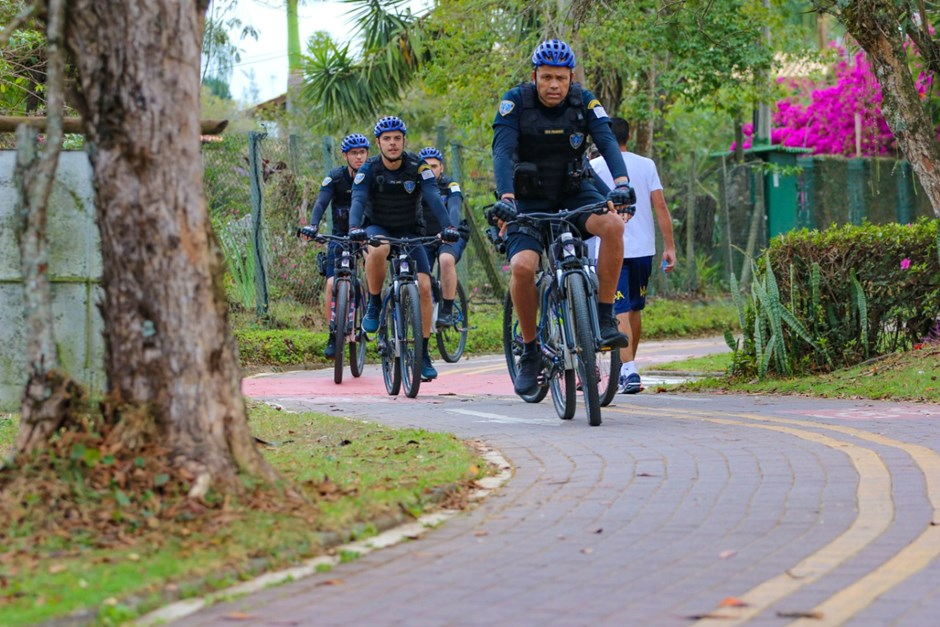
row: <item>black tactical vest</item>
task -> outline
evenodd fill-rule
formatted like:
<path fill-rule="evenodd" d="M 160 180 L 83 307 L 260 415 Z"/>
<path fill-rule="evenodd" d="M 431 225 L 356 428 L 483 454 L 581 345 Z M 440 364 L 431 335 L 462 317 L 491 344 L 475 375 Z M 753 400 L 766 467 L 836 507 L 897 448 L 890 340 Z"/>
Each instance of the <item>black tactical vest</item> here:
<path fill-rule="evenodd" d="M 425 231 L 429 234 L 436 234 L 440 232 L 443 227 L 429 206 L 423 205 Z M 442 175 L 437 181 L 439 192 L 443 203 L 448 212 L 447 201 L 449 193 L 449 186 L 453 181 L 447 175 Z"/>
<path fill-rule="evenodd" d="M 367 162 L 373 179 L 365 214 L 371 224 L 382 226 L 394 234 L 407 233 L 424 234 L 421 205 L 422 194 L 421 187 L 421 179 L 417 169 L 421 162 L 415 154 L 404 152 L 402 166 L 397 170 L 387 170 L 384 166 L 380 155 L 369 158 Z"/>
<path fill-rule="evenodd" d="M 571 84 L 565 103 L 558 106 L 565 109 L 560 115 L 550 115 L 544 107 L 539 105 L 536 86 L 532 82 L 521 85 L 522 105 L 519 115 L 520 133 L 518 151 L 518 162 L 536 163 L 542 191 L 536 198 L 557 199 L 562 196 L 576 192 L 579 186 L 582 158 L 587 146 L 587 113 L 579 82 Z"/>
<path fill-rule="evenodd" d="M 347 166 L 341 166 L 332 170 L 329 175 L 332 179 L 333 195 L 331 203 L 333 231 L 333 235 L 347 235 L 349 228 L 349 215 L 351 203 L 352 180 L 349 175 Z"/>

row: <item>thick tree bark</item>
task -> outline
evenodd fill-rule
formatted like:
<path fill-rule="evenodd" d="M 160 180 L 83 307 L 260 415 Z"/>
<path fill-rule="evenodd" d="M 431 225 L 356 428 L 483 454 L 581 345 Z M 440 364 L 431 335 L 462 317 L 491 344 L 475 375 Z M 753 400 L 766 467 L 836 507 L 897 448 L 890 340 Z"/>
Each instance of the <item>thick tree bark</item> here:
<path fill-rule="evenodd" d="M 63 106 L 62 102 L 65 66 L 63 44 L 64 0 L 49 0 L 47 21 L 48 61 L 47 96 L 48 132 L 42 152 L 37 155 L 37 131 L 23 124 L 17 130 L 18 153 L 14 177 L 18 193 L 16 232 L 19 245 L 24 285 L 25 318 L 27 325 L 27 379 L 20 407 L 21 415 L 16 447 L 17 453 L 25 453 L 44 445 L 50 435 L 68 419 L 71 409 L 82 398 L 79 386 L 58 369 L 51 300 L 51 288 L 47 273 L 49 262 L 47 234 L 47 208 L 55 178 L 63 136 L 62 120 Z"/>
<path fill-rule="evenodd" d="M 938 218 L 940 218 L 940 147 L 935 138 L 935 133 L 915 87 L 904 47 L 904 37 L 901 30 L 901 18 L 896 4 L 890 0 L 861 0 L 849 4 L 840 15 L 846 28 L 866 51 L 882 90 L 883 98 L 882 112 L 905 157 L 912 165 Z"/>
<path fill-rule="evenodd" d="M 655 127 L 657 84 L 655 62 L 655 58 L 647 70 L 640 73 L 639 83 L 645 87 L 649 101 L 647 115 L 636 123 L 634 153 L 651 158 L 653 154 L 653 140 Z"/>
<path fill-rule="evenodd" d="M 221 281 L 221 260 L 210 227 L 204 198 L 199 137 L 199 64 L 205 6 L 201 1 L 167 0 L 128 2 L 122 0 L 72 0 L 67 11 L 67 39 L 80 79 L 82 112 L 94 177 L 103 262 L 105 361 L 109 390 L 120 419 L 119 429 L 128 445 L 157 436 L 172 450 L 175 464 L 202 478 L 196 484 L 205 487 L 207 478 L 233 486 L 238 469 L 269 479 L 276 477 L 256 448 L 248 428 L 236 347 L 227 327 L 227 305 Z"/>

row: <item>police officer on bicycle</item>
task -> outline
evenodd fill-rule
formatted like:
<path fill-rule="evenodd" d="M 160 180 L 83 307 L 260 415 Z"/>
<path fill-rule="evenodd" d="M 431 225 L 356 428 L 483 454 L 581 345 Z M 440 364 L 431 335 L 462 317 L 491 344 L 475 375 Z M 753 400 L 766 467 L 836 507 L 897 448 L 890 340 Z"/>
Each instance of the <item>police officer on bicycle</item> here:
<path fill-rule="evenodd" d="M 538 45 L 532 55 L 532 82 L 518 85 L 503 96 L 493 123 L 494 136 L 492 149 L 498 201 L 491 212 L 502 226 L 520 213 L 554 211 L 569 209 L 605 200 L 584 173 L 584 155 L 590 135 L 608 164 L 616 186 L 607 196 L 609 210 L 619 210 L 635 203 L 635 194 L 629 184 L 626 169 L 610 127 L 607 113 L 591 93 L 572 81 L 576 55 L 565 42 L 553 38 Z M 506 229 L 507 251 L 511 269 L 510 292 L 525 346 L 514 385 L 517 395 L 531 394 L 537 389 L 542 357 L 536 342 L 538 300 L 535 282 L 542 247 L 538 235 L 523 226 L 511 225 Z M 614 348 L 627 345 L 628 338 L 620 332 L 612 310 L 622 258 L 624 221 L 630 216 L 610 212 L 602 215 L 586 214 L 573 221 L 583 240 L 593 235 L 600 236 L 602 256 L 597 263 L 599 320 L 602 345 Z"/>
<path fill-rule="evenodd" d="M 437 325 L 446 327 L 454 324 L 453 310 L 457 289 L 457 277 L 456 264 L 460 259 L 467 242 L 461 219 L 463 199 L 459 184 L 444 174 L 444 156 L 436 147 L 425 147 L 417 155 L 426 161 L 435 175 L 440 195 L 450 215 L 451 224 L 460 224 L 461 238 L 457 242 L 425 245 L 425 250 L 430 262 L 436 256 L 440 268 L 441 286 L 441 306 L 438 313 Z M 426 203 L 422 203 L 424 212 L 423 217 L 427 233 L 440 233 L 441 225 Z"/>
<path fill-rule="evenodd" d="M 347 136 L 342 140 L 341 149 L 347 165 L 337 167 L 331 170 L 321 183 L 320 190 L 313 208 L 309 225 L 301 229 L 301 235 L 308 240 L 312 239 L 317 235 L 320 223 L 325 213 L 327 206 L 331 206 L 332 214 L 333 235 L 346 236 L 349 229 L 349 213 L 352 200 L 352 192 L 353 178 L 367 158 L 370 145 L 369 141 L 363 134 L 355 133 Z M 335 354 L 335 338 L 333 332 L 332 299 L 333 277 L 335 273 L 335 260 L 339 246 L 338 242 L 329 242 L 324 270 L 326 279 L 324 299 L 327 317 L 330 321 L 330 332 L 325 351 L 325 358 L 332 359 Z"/>
<path fill-rule="evenodd" d="M 444 242 L 452 243 L 459 240 L 459 232 L 442 202 L 433 172 L 428 164 L 416 155 L 405 151 L 406 126 L 398 117 L 386 116 L 377 121 L 374 130 L 380 154 L 368 159 L 354 178 L 350 216 L 350 240 L 363 241 L 375 236 L 414 237 L 424 235 L 422 200 L 427 204 L 442 226 L 439 235 Z M 436 378 L 438 373 L 431 363 L 428 346 L 433 306 L 431 296 L 429 261 L 423 247 L 415 246 L 409 251 L 415 262 L 418 279 L 424 348 L 421 376 L 424 380 Z M 369 294 L 363 329 L 370 333 L 377 331 L 381 306 L 381 291 L 386 275 L 386 262 L 391 247 L 386 244 L 369 249 L 365 264 L 366 276 Z"/>

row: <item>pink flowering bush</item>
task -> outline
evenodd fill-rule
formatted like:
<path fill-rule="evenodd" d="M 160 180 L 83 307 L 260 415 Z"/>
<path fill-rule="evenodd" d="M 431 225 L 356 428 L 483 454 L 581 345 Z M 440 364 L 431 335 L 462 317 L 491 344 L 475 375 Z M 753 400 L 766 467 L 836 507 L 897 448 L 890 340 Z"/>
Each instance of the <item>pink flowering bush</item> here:
<path fill-rule="evenodd" d="M 861 114 L 861 154 L 867 156 L 887 156 L 896 154 L 896 142 L 882 114 L 882 92 L 865 54 L 862 50 L 849 59 L 845 50 L 840 48 L 841 58 L 833 67 L 830 82 L 825 84 L 804 80 L 781 80 L 791 91 L 791 95 L 777 102 L 772 120 L 771 139 L 774 145 L 809 148 L 816 154 L 855 156 L 855 114 Z M 918 91 L 924 98 L 931 84 L 932 75 L 920 71 L 916 81 Z M 753 138 L 753 126 L 748 124 L 743 127 L 745 148 L 751 147 Z"/>

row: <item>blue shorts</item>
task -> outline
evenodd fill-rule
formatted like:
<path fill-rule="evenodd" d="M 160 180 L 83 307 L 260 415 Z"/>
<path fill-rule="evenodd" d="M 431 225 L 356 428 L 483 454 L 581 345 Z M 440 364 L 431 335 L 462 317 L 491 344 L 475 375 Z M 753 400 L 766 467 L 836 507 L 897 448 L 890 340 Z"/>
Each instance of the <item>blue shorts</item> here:
<path fill-rule="evenodd" d="M 430 264 L 424 246 L 419 245 L 408 247 L 408 254 L 413 258 L 415 265 L 415 270 L 419 273 L 430 275 Z M 404 238 L 411 237 L 420 237 L 413 233 L 392 233 L 387 229 L 378 225 L 371 224 L 364 229 L 370 237 L 381 235 L 392 237 L 400 237 Z"/>
<path fill-rule="evenodd" d="M 614 301 L 614 314 L 621 314 L 633 311 L 639 311 L 645 308 L 648 284 L 652 266 L 652 256 L 647 257 L 629 258 L 623 260 Z"/>
<path fill-rule="evenodd" d="M 517 206 L 519 213 L 534 212 L 546 212 L 556 210 L 573 209 L 605 200 L 593 185 L 587 182 L 582 182 L 581 188 L 577 194 L 563 198 L 560 203 L 552 203 L 542 200 L 517 200 Z M 524 250 L 532 250 L 541 255 L 542 249 L 541 241 L 527 232 L 519 232 L 510 227 L 506 232 L 507 248 L 507 258 L 511 260 L 514 255 Z M 591 214 L 585 214 L 578 216 L 573 222 L 576 235 L 579 231 L 581 239 L 587 239 L 593 235 L 586 229 L 586 223 Z"/>
<path fill-rule="evenodd" d="M 455 243 L 433 243 L 424 245 L 424 249 L 431 265 L 436 261 L 438 256 L 442 253 L 449 253 L 455 258 L 455 263 L 460 261 L 462 254 L 465 249 L 468 241 L 462 238 Z"/>
<path fill-rule="evenodd" d="M 324 271 L 327 279 L 334 277 L 335 273 L 335 267 L 336 259 L 340 252 L 341 246 L 339 242 L 330 241 L 327 246 L 327 254 Z"/>

